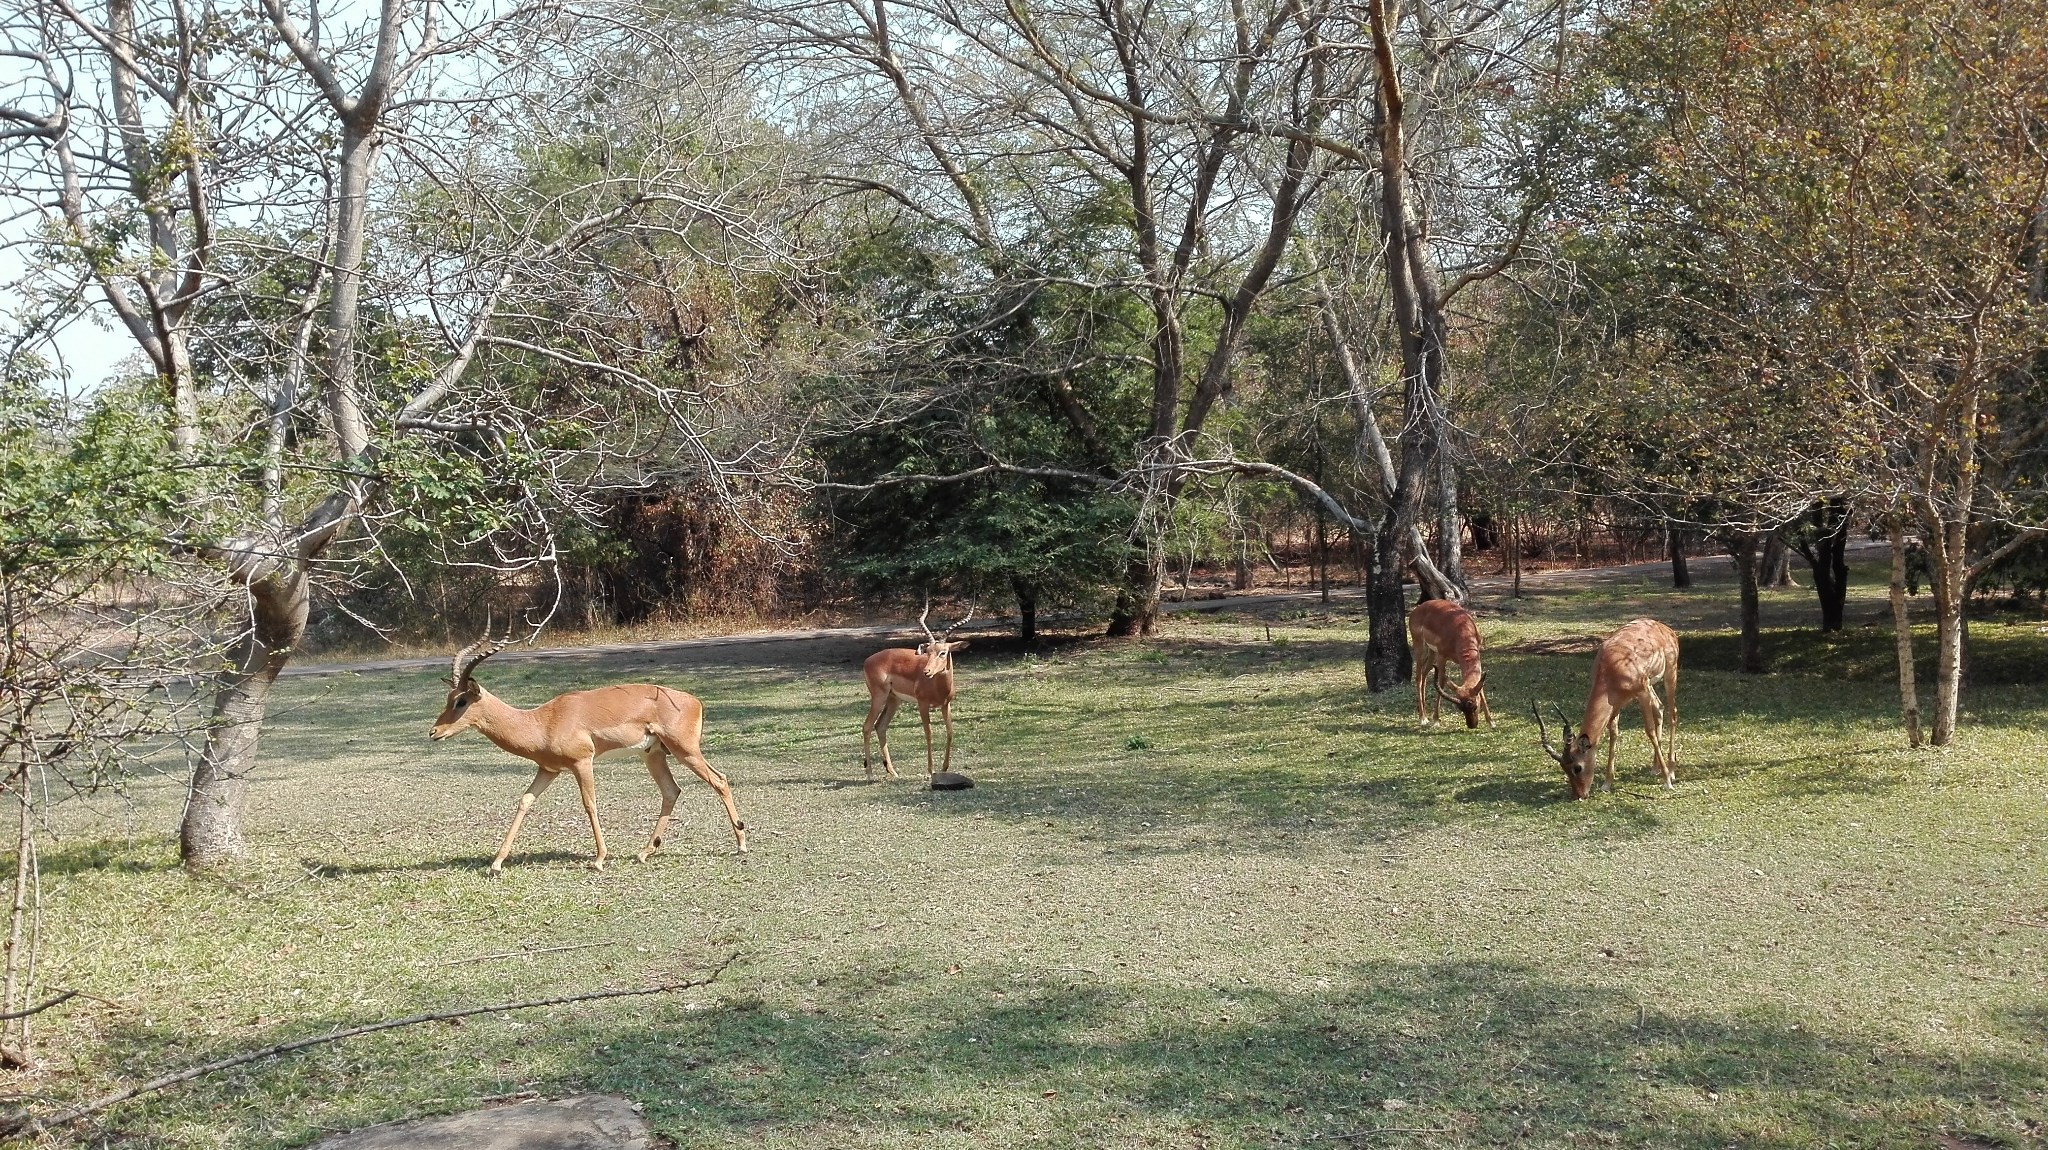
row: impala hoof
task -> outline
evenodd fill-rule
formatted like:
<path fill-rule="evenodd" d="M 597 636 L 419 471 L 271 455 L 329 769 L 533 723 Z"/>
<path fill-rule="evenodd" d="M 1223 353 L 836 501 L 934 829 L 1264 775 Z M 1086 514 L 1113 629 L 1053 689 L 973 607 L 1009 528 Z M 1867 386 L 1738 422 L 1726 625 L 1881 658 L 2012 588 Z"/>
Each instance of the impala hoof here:
<path fill-rule="evenodd" d="M 487 867 L 485 873 L 487 878 L 492 879 L 501 879 L 503 874 L 503 868 L 498 865 L 492 865 Z"/>
<path fill-rule="evenodd" d="M 601 872 L 605 869 L 607 860 L 603 859 L 598 859 L 586 864 L 592 871 Z"/>

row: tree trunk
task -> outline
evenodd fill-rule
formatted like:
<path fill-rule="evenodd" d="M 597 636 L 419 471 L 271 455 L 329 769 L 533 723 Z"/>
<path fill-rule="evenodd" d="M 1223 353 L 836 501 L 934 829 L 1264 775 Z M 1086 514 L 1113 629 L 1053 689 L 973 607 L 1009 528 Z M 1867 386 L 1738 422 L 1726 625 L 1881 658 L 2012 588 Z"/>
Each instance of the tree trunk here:
<path fill-rule="evenodd" d="M 1110 637 L 1143 637 L 1152 635 L 1156 629 L 1159 612 L 1160 570 L 1141 557 L 1133 561 L 1127 569 L 1123 585 L 1119 590 L 1105 634 Z"/>
<path fill-rule="evenodd" d="M 1322 605 L 1327 608 L 1330 597 L 1329 556 L 1326 516 L 1323 508 L 1319 503 L 1316 512 L 1316 543 L 1320 572 L 1319 592 Z"/>
<path fill-rule="evenodd" d="M 1401 574 L 1405 567 L 1403 545 L 1410 533 L 1397 510 L 1389 507 L 1375 536 L 1368 586 L 1368 638 L 1365 661 L 1368 690 L 1375 693 L 1407 685 L 1412 673 L 1412 656 L 1406 632 L 1406 600 Z"/>
<path fill-rule="evenodd" d="M 1675 589 L 1686 589 L 1693 587 L 1693 581 L 1689 571 L 1686 549 L 1687 543 L 1687 533 L 1677 528 L 1667 528 L 1667 538 L 1668 552 L 1672 567 L 1672 584 Z"/>
<path fill-rule="evenodd" d="M 1821 631 L 1840 632 L 1844 628 L 1848 570 L 1846 560 L 1850 513 L 1848 500 L 1840 498 L 1831 498 L 1817 503 L 1811 513 L 1814 534 L 1810 543 L 1803 541 L 1796 544 L 1809 565 L 1821 611 Z"/>
<path fill-rule="evenodd" d="M 1895 515 L 1890 519 L 1891 565 L 1890 599 L 1895 630 L 1902 715 L 1906 726 L 1909 748 L 1919 748 L 1922 740 L 1920 713 L 1917 695 L 1914 641 L 1907 605 L 1906 585 L 1906 545 L 1903 520 Z"/>
<path fill-rule="evenodd" d="M 265 708 L 270 689 L 304 633 L 309 609 L 308 588 L 304 575 L 296 570 L 264 578 L 250 586 L 251 624 L 233 652 L 231 666 L 216 678 L 214 710 L 205 748 L 194 772 L 181 829 L 181 855 L 187 867 L 203 868 L 238 858 L 246 852 L 242 828 L 248 781 L 255 765 Z"/>
<path fill-rule="evenodd" d="M 1760 581 L 1763 586 L 1777 588 L 1797 586 L 1791 575 L 1790 552 L 1778 534 L 1770 533 L 1764 540 Z"/>
<path fill-rule="evenodd" d="M 1490 551 L 1499 546 L 1499 523 L 1489 512 L 1478 510 L 1467 514 L 1467 521 L 1473 536 L 1472 551 L 1477 552 Z"/>
<path fill-rule="evenodd" d="M 1034 588 L 1022 580 L 1013 579 L 1013 587 L 1018 604 L 1020 640 L 1027 644 L 1034 641 L 1037 633 L 1036 620 L 1037 595 Z"/>
<path fill-rule="evenodd" d="M 1957 547 L 1954 552 L 1944 555 L 1936 554 L 1937 548 L 1930 548 L 1930 557 L 1936 561 L 1932 580 L 1936 609 L 1936 709 L 1928 741 L 1931 746 L 1948 746 L 1952 740 L 1958 716 L 1962 671 L 1965 594 L 1961 548 Z"/>
<path fill-rule="evenodd" d="M 1735 563 L 1740 581 L 1741 619 L 1741 672 L 1760 675 L 1766 668 L 1761 643 L 1759 586 L 1762 566 L 1760 553 L 1763 537 L 1759 532 L 1743 531 L 1727 535 L 1728 550 Z"/>

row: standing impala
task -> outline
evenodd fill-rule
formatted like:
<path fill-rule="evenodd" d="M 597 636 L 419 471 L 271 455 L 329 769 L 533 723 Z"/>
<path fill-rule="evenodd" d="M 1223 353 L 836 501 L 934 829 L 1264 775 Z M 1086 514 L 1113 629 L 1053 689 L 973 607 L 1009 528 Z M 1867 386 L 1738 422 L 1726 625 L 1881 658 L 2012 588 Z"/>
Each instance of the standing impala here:
<path fill-rule="evenodd" d="M 1483 714 L 1490 729 L 1494 725 L 1484 692 L 1480 637 L 1473 616 L 1464 607 L 1447 600 L 1427 600 L 1417 605 L 1409 614 L 1408 623 L 1413 647 L 1418 716 L 1425 727 L 1439 721 L 1442 700 L 1447 698 L 1463 713 L 1468 729 L 1476 728 Z M 1454 695 L 1445 689 L 1445 666 L 1454 661 L 1461 670 L 1462 681 Z M 1434 675 L 1435 699 L 1429 699 L 1425 685 Z M 1425 712 L 1425 699 L 1432 704 Z"/>
<path fill-rule="evenodd" d="M 595 803 L 594 759 L 611 751 L 638 750 L 661 793 L 662 805 L 650 842 L 637 856 L 642 862 L 661 846 L 680 791 L 666 760 L 671 754 L 716 791 L 724 806 L 740 852 L 747 852 L 745 824 L 739 818 L 727 779 L 708 764 L 700 752 L 703 707 L 695 696 L 655 684 L 623 685 L 562 694 L 532 709 L 520 710 L 495 697 L 474 679 L 474 669 L 505 646 L 505 640 L 480 640 L 456 653 L 446 706 L 430 732 L 436 742 L 473 726 L 504 751 L 535 762 L 537 769 L 488 872 L 497 878 L 527 815 L 541 793 L 565 770 L 575 778 L 596 844 L 595 869 L 603 870 L 608 854 Z"/>
<path fill-rule="evenodd" d="M 930 605 L 928 597 L 919 621 L 928 641 L 915 649 L 895 648 L 881 650 L 864 661 L 864 674 L 871 698 L 870 710 L 863 726 L 863 767 L 869 780 L 873 779 L 870 745 L 871 736 L 879 742 L 887 779 L 897 779 L 888 747 L 888 728 L 900 705 L 907 701 L 917 704 L 926 740 L 928 777 L 933 773 L 933 748 L 930 713 L 937 706 L 943 718 L 946 743 L 943 770 L 949 771 L 952 736 L 949 707 L 955 696 L 952 657 L 968 646 L 966 641 L 950 641 L 950 635 L 972 617 L 975 607 L 945 631 L 946 638 L 934 637 L 927 624 Z"/>
<path fill-rule="evenodd" d="M 1575 799 L 1584 799 L 1592 789 L 1594 753 L 1604 732 L 1609 740 L 1604 772 L 1610 792 L 1615 789 L 1613 762 L 1619 710 L 1631 700 L 1639 704 L 1653 751 L 1653 764 L 1661 770 L 1667 791 L 1675 781 L 1676 686 L 1678 670 L 1678 640 L 1673 630 L 1653 619 L 1637 619 L 1619 628 L 1602 642 L 1595 659 L 1593 682 L 1578 735 L 1574 735 L 1561 709 L 1557 712 L 1563 727 L 1564 752 L 1551 747 L 1540 711 L 1532 701 L 1544 750 L 1562 766 Z M 1660 706 L 1654 684 L 1662 678 L 1669 707 Z"/>

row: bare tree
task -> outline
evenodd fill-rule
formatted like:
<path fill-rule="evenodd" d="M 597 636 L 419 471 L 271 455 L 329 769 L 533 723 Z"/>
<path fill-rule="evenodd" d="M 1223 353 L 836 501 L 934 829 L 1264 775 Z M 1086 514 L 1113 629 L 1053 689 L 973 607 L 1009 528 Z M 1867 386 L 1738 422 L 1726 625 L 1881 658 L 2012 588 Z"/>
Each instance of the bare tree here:
<path fill-rule="evenodd" d="M 214 563 L 241 596 L 243 625 L 213 689 L 212 720 L 194 771 L 180 842 L 187 865 L 202 866 L 242 854 L 242 811 L 269 689 L 303 635 L 316 579 L 342 542 L 372 528 L 390 502 L 451 478 L 441 460 L 464 457 L 489 476 L 469 498 L 513 503 L 529 541 L 520 562 L 548 558 L 542 501 L 572 504 L 578 483 L 633 481 L 599 474 L 629 452 L 602 451 L 550 429 L 550 418 L 570 413 L 587 430 L 630 395 L 646 441 L 667 444 L 669 465 L 719 474 L 781 457 L 775 435 L 726 435 L 712 411 L 726 394 L 715 383 L 655 370 L 582 322 L 600 248 L 619 240 L 671 254 L 762 250 L 747 222 L 762 190 L 706 173 L 732 170 L 716 152 L 743 144 L 711 126 L 745 122 L 694 87 L 645 86 L 647 74 L 690 75 L 682 45 L 665 42 L 652 12 L 391 0 L 347 21 L 273 0 L 252 15 L 183 0 L 111 0 L 102 14 L 56 0 L 14 6 L 0 27 L 9 55 L 28 64 L 0 92 L 0 161 L 12 213 L 36 223 L 28 244 L 54 312 L 94 295 L 148 359 L 179 465 L 216 474 L 207 515 L 179 534 L 177 545 Z M 582 386 L 570 396 L 537 394 L 501 363 L 555 364 Z"/>

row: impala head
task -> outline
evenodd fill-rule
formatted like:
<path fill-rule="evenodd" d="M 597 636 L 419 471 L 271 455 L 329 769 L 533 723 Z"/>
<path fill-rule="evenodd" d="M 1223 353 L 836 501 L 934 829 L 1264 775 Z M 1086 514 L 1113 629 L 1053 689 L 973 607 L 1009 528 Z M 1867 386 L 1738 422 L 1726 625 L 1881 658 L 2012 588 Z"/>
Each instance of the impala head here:
<path fill-rule="evenodd" d="M 1594 778 L 1594 744 L 1584 731 L 1574 736 L 1568 720 L 1560 708 L 1557 712 L 1562 728 L 1562 739 L 1565 749 L 1561 752 L 1551 746 L 1541 714 L 1536 704 L 1532 700 L 1532 713 L 1539 725 L 1539 732 L 1543 748 L 1550 757 L 1560 764 L 1575 799 L 1584 799 L 1590 794 Z"/>
<path fill-rule="evenodd" d="M 928 595 L 920 619 L 920 625 L 928 639 L 917 647 L 918 654 L 923 660 L 922 673 L 925 678 L 934 678 L 951 670 L 952 654 L 967 648 L 969 642 L 965 640 L 954 641 L 950 639 L 951 633 L 970 619 L 978 608 L 978 603 L 971 605 L 966 615 L 947 628 L 943 636 L 934 636 L 927 623 L 930 606 Z"/>
<path fill-rule="evenodd" d="M 1459 685 L 1455 693 L 1445 690 L 1440 681 L 1437 685 L 1437 689 L 1442 698 L 1457 707 L 1463 715 L 1469 730 L 1478 727 L 1479 701 L 1483 687 L 1484 674 L 1482 673 Z"/>
<path fill-rule="evenodd" d="M 473 679 L 473 671 L 482 662 L 507 645 L 507 639 L 491 640 L 485 637 L 458 651 L 454 657 L 452 674 L 444 680 L 450 687 L 444 709 L 430 731 L 430 738 L 436 741 L 446 739 L 474 724 L 473 706 L 484 693 L 483 688 Z"/>

